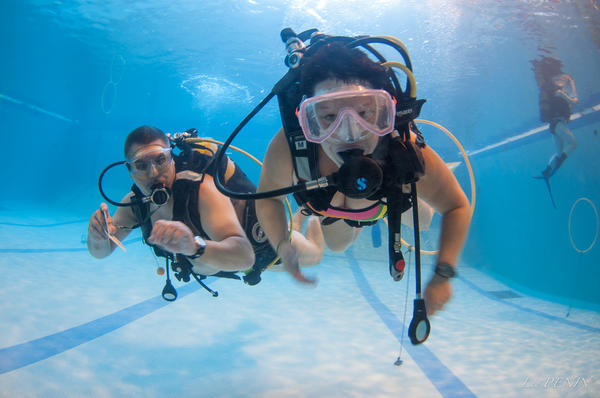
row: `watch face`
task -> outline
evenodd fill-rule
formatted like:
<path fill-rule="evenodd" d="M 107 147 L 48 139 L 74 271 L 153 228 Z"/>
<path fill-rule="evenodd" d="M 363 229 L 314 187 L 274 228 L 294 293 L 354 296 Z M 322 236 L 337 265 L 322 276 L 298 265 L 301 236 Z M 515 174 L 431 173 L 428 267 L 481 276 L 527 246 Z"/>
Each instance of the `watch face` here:
<path fill-rule="evenodd" d="M 200 236 L 196 236 L 195 235 L 194 240 L 199 246 L 204 247 L 206 246 L 206 242 Z"/>
<path fill-rule="evenodd" d="M 195 235 L 194 240 L 198 245 L 198 248 L 196 252 L 192 256 L 188 256 L 189 258 L 194 259 L 199 257 L 204 253 L 206 246 L 206 242 L 200 237 Z"/>

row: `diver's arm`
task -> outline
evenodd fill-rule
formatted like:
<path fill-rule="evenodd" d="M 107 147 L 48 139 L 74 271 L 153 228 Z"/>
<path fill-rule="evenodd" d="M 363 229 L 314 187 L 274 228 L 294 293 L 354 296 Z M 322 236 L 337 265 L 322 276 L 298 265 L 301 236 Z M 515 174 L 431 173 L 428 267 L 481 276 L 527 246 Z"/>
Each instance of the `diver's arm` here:
<path fill-rule="evenodd" d="M 555 81 L 559 89 L 554 94 L 560 96 L 566 100 L 574 104 L 578 103 L 578 98 L 575 84 L 572 78 L 567 74 L 563 74 L 558 77 Z"/>
<path fill-rule="evenodd" d="M 252 266 L 255 259 L 253 250 L 239 222 L 232 204 L 229 198 L 220 193 L 215 186 L 212 176 L 206 174 L 204 180 L 200 185 L 198 203 L 202 227 L 211 239 L 206 241 L 206 248 L 204 253 L 196 259 L 191 259 L 192 263 L 206 264 L 224 271 L 233 271 L 246 270 Z M 191 255 L 195 253 L 187 253 L 183 255 Z"/>
<path fill-rule="evenodd" d="M 254 255 L 252 247 L 239 223 L 231 201 L 218 191 L 211 176 L 206 175 L 198 190 L 198 210 L 202 227 L 210 239 L 205 241 L 206 245 L 203 252 L 197 258 L 192 258 L 200 249 L 199 244 L 195 241 L 193 232 L 187 225 L 180 221 L 158 220 L 153 223 L 152 233 L 146 242 L 158 246 L 167 251 L 188 256 L 189 261 L 201 271 L 195 271 L 207 275 L 211 275 L 221 271 L 238 271 L 250 268 L 254 262 Z"/>
<path fill-rule="evenodd" d="M 106 231 L 108 225 L 108 232 L 121 242 L 130 232 L 130 228 L 120 228 L 120 226 L 131 226 L 135 225 L 135 218 L 130 208 L 118 207 L 114 215 L 111 217 L 106 203 L 101 203 L 100 208 L 96 210 L 90 218 L 88 230 L 87 245 L 89 253 L 94 257 L 100 259 L 109 256 L 117 246 L 113 241 L 109 239 Z M 130 202 L 131 192 L 123 198 L 123 202 Z"/>
<path fill-rule="evenodd" d="M 436 262 L 449 264 L 455 267 L 467 236 L 471 217 L 470 205 L 466 196 L 452 173 L 437 154 L 429 147 L 425 147 L 422 151 L 425 159 L 426 173 L 417 183 L 417 191 L 420 196 L 442 215 L 442 223 L 438 258 Z"/>
<path fill-rule="evenodd" d="M 578 102 L 578 97 L 576 87 L 574 82 L 570 75 L 565 75 L 567 80 L 567 82 L 569 87 L 565 92 L 569 98 L 569 101 L 573 104 L 577 104 Z"/>
<path fill-rule="evenodd" d="M 280 130 L 271 141 L 267 149 L 264 160 L 257 192 L 264 192 L 289 186 L 293 183 L 292 178 L 292 159 L 282 130 Z M 285 241 L 289 241 L 289 236 L 283 196 L 257 200 L 255 203 L 257 218 L 273 248 L 277 249 Z"/>
<path fill-rule="evenodd" d="M 290 241 L 286 214 L 283 201 L 284 196 L 257 200 L 255 203 L 258 220 L 271 244 L 283 261 L 284 267 L 295 279 L 301 282 L 311 282 L 300 273 L 298 260 L 299 254 L 296 247 Z M 263 192 L 293 185 L 293 168 L 291 154 L 282 128 L 271 141 L 266 151 L 257 192 Z"/>
<path fill-rule="evenodd" d="M 432 205 L 434 209 L 442 215 L 442 224 L 437 264 L 447 264 L 456 268 L 457 261 L 467 236 L 471 217 L 471 211 L 469 203 L 465 195 L 453 174 L 436 153 L 431 148 L 427 147 L 422 150 L 425 159 L 426 173 L 417 183 L 418 191 L 422 198 Z M 427 285 L 424 294 L 426 310 L 428 315 L 432 315 L 443 308 L 452 296 L 451 285 L 448 279 L 435 273 Z"/>

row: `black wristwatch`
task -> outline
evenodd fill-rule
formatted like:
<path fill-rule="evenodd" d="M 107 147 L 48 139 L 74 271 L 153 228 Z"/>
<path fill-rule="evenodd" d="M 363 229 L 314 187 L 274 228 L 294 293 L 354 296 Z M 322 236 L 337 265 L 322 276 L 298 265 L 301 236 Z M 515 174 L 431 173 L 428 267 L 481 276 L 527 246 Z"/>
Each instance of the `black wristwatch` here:
<path fill-rule="evenodd" d="M 456 276 L 456 272 L 454 268 L 454 267 L 447 263 L 441 263 L 436 266 L 435 270 L 435 274 L 442 277 L 447 279 L 452 278 Z"/>
<path fill-rule="evenodd" d="M 198 248 L 194 254 L 187 257 L 191 259 L 195 259 L 201 256 L 202 256 L 205 251 L 206 247 L 206 243 L 204 239 L 199 236 L 194 236 L 194 241 L 198 246 Z"/>

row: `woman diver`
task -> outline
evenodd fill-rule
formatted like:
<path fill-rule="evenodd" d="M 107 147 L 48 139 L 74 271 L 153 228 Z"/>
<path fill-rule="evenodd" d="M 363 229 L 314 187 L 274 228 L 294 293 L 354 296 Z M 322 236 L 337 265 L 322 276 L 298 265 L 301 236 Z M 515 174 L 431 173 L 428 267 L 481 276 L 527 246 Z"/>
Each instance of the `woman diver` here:
<path fill-rule="evenodd" d="M 454 270 L 468 232 L 471 215 L 469 202 L 453 174 L 434 150 L 425 145 L 412 120 L 399 126 L 398 95 L 392 86 L 387 67 L 373 60 L 359 48 L 348 46 L 340 42 L 328 42 L 304 57 L 300 66 L 298 89 L 302 98 L 294 116 L 281 114 L 283 119 L 296 116 L 303 135 L 302 140 L 295 140 L 284 127 L 272 139 L 267 149 L 257 192 L 273 191 L 296 184 L 300 181 L 338 174 L 365 174 L 355 180 L 354 194 L 331 187 L 296 194 L 296 198 L 306 211 L 320 217 L 326 245 L 333 251 L 344 251 L 355 241 L 363 227 L 392 212 L 402 213 L 411 206 L 398 198 L 408 194 L 415 182 L 421 199 L 442 215 L 441 235 L 436 270 L 425 291 L 425 301 L 428 315 L 441 309 L 451 296 L 450 278 L 455 274 Z M 286 215 L 282 196 L 277 196 L 256 201 L 257 216 L 269 240 L 282 260 L 285 269 L 299 282 L 315 283 L 299 271 L 303 255 L 302 247 L 288 237 Z M 373 175 L 379 179 L 375 190 L 361 195 Z M 401 193 L 397 194 L 384 187 L 393 185 L 395 181 L 400 181 Z M 301 155 L 308 147 L 315 148 L 312 156 Z M 377 169 L 381 169 L 381 175 L 377 177 Z"/>

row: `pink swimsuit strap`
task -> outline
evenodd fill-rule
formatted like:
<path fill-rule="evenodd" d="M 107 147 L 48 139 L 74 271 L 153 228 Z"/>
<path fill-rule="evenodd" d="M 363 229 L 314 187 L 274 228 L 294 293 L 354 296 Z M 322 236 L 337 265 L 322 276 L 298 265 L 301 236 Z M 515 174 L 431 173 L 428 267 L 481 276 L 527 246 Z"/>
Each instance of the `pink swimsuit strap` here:
<path fill-rule="evenodd" d="M 355 220 L 356 221 L 373 221 L 384 217 L 387 212 L 387 205 L 381 202 L 377 202 L 372 205 L 362 209 L 348 209 L 333 207 L 328 208 L 326 211 L 317 211 L 308 203 L 306 203 L 309 208 L 315 212 L 323 216 L 335 218 Z"/>

